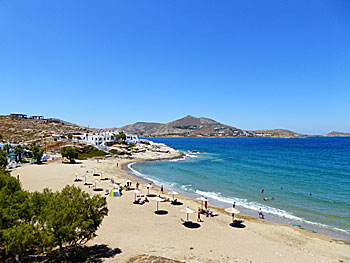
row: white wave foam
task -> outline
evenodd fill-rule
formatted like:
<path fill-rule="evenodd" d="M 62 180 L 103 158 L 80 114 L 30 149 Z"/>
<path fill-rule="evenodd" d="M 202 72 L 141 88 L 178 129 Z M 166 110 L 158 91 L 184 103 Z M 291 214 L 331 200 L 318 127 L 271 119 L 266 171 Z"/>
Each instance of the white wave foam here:
<path fill-rule="evenodd" d="M 276 208 L 271 207 L 255 202 L 251 202 L 246 199 L 237 198 L 233 197 L 223 197 L 220 192 L 207 192 L 193 189 L 191 184 L 179 185 L 175 183 L 168 182 L 164 182 L 145 175 L 139 172 L 131 167 L 137 162 L 134 162 L 127 165 L 127 166 L 132 173 L 137 176 L 153 182 L 155 184 L 159 186 L 163 185 L 167 188 L 171 190 L 177 190 L 173 188 L 176 187 L 175 186 L 189 192 L 194 192 L 199 195 L 207 197 L 220 202 L 225 203 L 232 205 L 233 201 L 240 205 L 239 206 L 252 210 L 258 211 L 260 208 L 266 213 L 272 214 L 276 216 L 313 225 L 320 227 L 334 230 L 350 235 L 350 231 L 333 227 L 320 223 L 309 221 L 303 218 L 298 217 L 286 211 Z"/>
<path fill-rule="evenodd" d="M 221 193 L 209 192 L 199 191 L 201 190 L 196 190 L 196 193 L 202 196 L 203 196 L 216 200 L 220 202 L 226 203 L 231 205 L 234 202 L 238 203 L 240 207 L 241 206 L 248 209 L 258 211 L 260 208 L 266 213 L 272 214 L 277 216 L 286 218 L 292 220 L 302 222 L 308 224 L 314 225 L 320 227 L 335 230 L 350 235 L 350 231 L 345 230 L 330 226 L 325 224 L 309 221 L 303 218 L 298 217 L 286 211 L 276 208 L 275 208 L 260 204 L 256 202 L 250 202 L 246 199 L 234 198 L 221 197 Z"/>

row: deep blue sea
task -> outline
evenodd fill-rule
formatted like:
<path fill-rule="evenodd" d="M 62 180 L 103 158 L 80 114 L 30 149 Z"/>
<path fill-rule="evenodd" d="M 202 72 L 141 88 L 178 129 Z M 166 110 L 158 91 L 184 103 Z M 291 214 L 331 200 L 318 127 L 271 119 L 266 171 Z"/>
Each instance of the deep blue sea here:
<path fill-rule="evenodd" d="M 260 207 L 265 212 L 266 217 L 289 224 L 299 224 L 303 227 L 317 231 L 321 229 L 339 233 L 342 238 L 350 239 L 350 138 L 320 137 L 309 138 L 284 139 L 274 138 L 146 138 L 153 141 L 164 143 L 187 154 L 185 158 L 180 160 L 134 163 L 132 168 L 146 178 L 170 188 L 184 191 L 189 194 L 206 196 L 211 203 L 224 207 L 229 207 L 235 201 L 242 211 L 257 216 L 257 211 Z M 188 151 L 199 151 L 199 154 L 188 153 Z M 264 201 L 263 198 L 272 198 L 273 200 Z M 265 193 L 260 194 L 263 188 Z"/>

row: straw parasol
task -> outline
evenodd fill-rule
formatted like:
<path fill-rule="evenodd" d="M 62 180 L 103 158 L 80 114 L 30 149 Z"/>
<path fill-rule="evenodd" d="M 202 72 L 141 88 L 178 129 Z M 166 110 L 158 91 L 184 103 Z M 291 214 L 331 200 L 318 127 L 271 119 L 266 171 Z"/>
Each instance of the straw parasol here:
<path fill-rule="evenodd" d="M 84 185 L 87 185 L 87 181 L 86 180 L 88 177 L 88 175 L 86 174 L 82 176 L 86 179 L 85 180 Z"/>
<path fill-rule="evenodd" d="M 150 188 L 154 187 L 153 186 L 149 184 L 147 185 L 148 193 L 149 196 L 149 192 Z"/>
<path fill-rule="evenodd" d="M 158 211 L 158 204 L 159 202 L 163 202 L 165 200 L 159 197 L 156 197 L 152 199 L 152 201 L 156 201 L 157 203 L 157 210 L 155 211 Z"/>
<path fill-rule="evenodd" d="M 95 188 L 96 190 L 96 186 L 99 181 L 97 178 L 94 182 L 95 182 Z"/>
<path fill-rule="evenodd" d="M 188 214 L 187 215 L 187 221 L 189 221 L 189 214 L 194 213 L 195 213 L 195 211 L 187 207 L 185 208 L 180 210 L 180 212 Z"/>
<path fill-rule="evenodd" d="M 140 191 L 135 189 L 135 190 L 132 191 L 135 193 L 134 201 L 136 201 L 136 195 L 140 193 Z"/>
<path fill-rule="evenodd" d="M 225 211 L 232 214 L 232 219 L 234 222 L 234 214 L 239 214 L 240 212 L 238 209 L 231 207 L 227 208 L 226 207 Z"/>
<path fill-rule="evenodd" d="M 203 202 L 206 201 L 207 201 L 207 199 L 201 196 L 201 197 L 196 198 L 196 200 L 202 201 L 201 202 L 201 207 L 203 210 Z"/>
<path fill-rule="evenodd" d="M 178 194 L 178 192 L 174 191 L 172 191 L 167 194 L 172 195 L 173 195 L 173 200 L 173 202 L 175 198 L 174 197 L 174 196 Z"/>
<path fill-rule="evenodd" d="M 76 182 L 79 181 L 77 177 L 79 175 L 76 171 L 76 173 L 74 173 L 75 179 L 74 181 Z"/>
<path fill-rule="evenodd" d="M 96 174 L 96 169 L 98 168 L 94 167 L 92 168 L 93 170 L 93 176 L 98 176 L 100 175 Z"/>

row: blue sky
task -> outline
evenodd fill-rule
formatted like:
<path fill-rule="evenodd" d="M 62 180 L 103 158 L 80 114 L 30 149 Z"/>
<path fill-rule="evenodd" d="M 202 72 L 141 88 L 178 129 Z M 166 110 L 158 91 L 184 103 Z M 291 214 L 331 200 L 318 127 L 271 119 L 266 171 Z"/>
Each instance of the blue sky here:
<path fill-rule="evenodd" d="M 118 127 L 138 121 L 168 122 L 189 114 L 199 117 L 208 117 L 242 129 L 284 128 L 311 134 L 322 134 L 333 130 L 350 131 L 350 7 L 349 1 L 179 1 L 34 1 L 0 1 L 0 83 L 1 93 L 0 114 L 18 113 L 37 114 L 54 117 L 92 127 Z"/>

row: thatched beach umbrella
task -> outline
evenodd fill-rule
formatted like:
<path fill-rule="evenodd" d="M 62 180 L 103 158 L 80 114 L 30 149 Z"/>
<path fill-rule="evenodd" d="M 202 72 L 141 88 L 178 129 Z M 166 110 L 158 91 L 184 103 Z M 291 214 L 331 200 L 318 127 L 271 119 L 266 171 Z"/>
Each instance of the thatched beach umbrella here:
<path fill-rule="evenodd" d="M 173 200 L 173 202 L 175 198 L 174 197 L 174 196 L 178 194 L 178 192 L 174 191 L 172 191 L 167 194 L 172 195 L 173 195 Z"/>
<path fill-rule="evenodd" d="M 201 196 L 201 197 L 196 198 L 196 200 L 202 201 L 201 202 L 201 207 L 203 210 L 203 202 L 207 201 L 207 199 Z"/>
<path fill-rule="evenodd" d="M 180 210 L 180 212 L 188 214 L 187 215 L 187 221 L 189 221 L 189 214 L 194 213 L 195 213 L 195 211 L 187 207 L 185 208 Z"/>
<path fill-rule="evenodd" d="M 152 199 L 152 201 L 156 201 L 157 203 L 157 208 L 156 213 L 158 210 L 158 204 L 159 202 L 163 202 L 165 200 L 159 197 L 156 197 Z"/>
<path fill-rule="evenodd" d="M 95 182 L 95 190 L 97 187 L 97 183 L 100 181 L 97 179 L 93 182 Z"/>
<path fill-rule="evenodd" d="M 150 188 L 154 187 L 153 186 L 149 184 L 147 186 L 148 192 L 148 196 L 149 194 Z"/>
<path fill-rule="evenodd" d="M 84 185 L 87 185 L 87 181 L 86 181 L 88 177 L 88 175 L 86 174 L 82 176 L 86 179 L 85 180 Z"/>
<path fill-rule="evenodd" d="M 74 173 L 75 177 L 75 180 L 73 181 L 78 182 L 79 181 L 77 177 L 79 175 L 76 171 L 76 173 Z"/>
<path fill-rule="evenodd" d="M 232 219 L 234 222 L 234 214 L 239 214 L 240 212 L 238 209 L 231 207 L 227 208 L 226 207 L 225 211 L 232 214 Z"/>
<path fill-rule="evenodd" d="M 133 190 L 134 194 L 135 192 L 134 201 L 136 201 L 136 195 L 140 193 L 140 191 L 138 190 Z"/>

